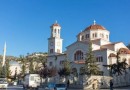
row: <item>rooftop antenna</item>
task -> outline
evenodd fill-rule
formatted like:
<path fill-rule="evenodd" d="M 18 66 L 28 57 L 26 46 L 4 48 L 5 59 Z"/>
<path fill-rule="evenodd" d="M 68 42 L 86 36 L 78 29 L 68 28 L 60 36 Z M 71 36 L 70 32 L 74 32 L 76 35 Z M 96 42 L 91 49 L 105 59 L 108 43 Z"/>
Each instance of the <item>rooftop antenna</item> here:
<path fill-rule="evenodd" d="M 96 22 L 94 19 L 94 22 L 93 20 L 95 26 Z"/>

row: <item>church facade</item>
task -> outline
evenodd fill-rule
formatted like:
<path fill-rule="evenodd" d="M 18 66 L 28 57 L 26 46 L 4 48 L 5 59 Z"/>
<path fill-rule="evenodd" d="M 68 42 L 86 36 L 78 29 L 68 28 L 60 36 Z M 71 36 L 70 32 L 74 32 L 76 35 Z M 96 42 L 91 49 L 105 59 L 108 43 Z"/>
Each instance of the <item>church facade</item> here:
<path fill-rule="evenodd" d="M 62 68 L 64 60 L 68 59 L 71 63 L 71 67 L 72 69 L 76 69 L 77 73 L 80 75 L 82 67 L 83 67 L 85 63 L 86 54 L 88 51 L 89 43 L 91 40 L 92 46 L 92 50 L 95 57 L 98 65 L 100 69 L 101 75 L 105 76 L 109 76 L 109 72 L 108 68 L 107 68 L 102 65 L 109 65 L 115 63 L 116 63 L 116 55 L 118 51 L 120 54 L 120 61 L 126 60 L 127 64 L 130 65 L 130 50 L 125 46 L 123 42 L 111 42 L 109 38 L 110 38 L 110 31 L 108 30 L 104 27 L 102 25 L 96 24 L 95 20 L 94 23 L 91 25 L 86 27 L 82 32 L 78 33 L 76 41 L 70 45 L 69 44 L 66 48 L 66 50 L 63 54 L 62 48 L 63 40 L 60 35 L 61 29 L 61 27 L 57 22 L 52 25 L 51 28 L 51 34 L 49 39 L 48 37 L 48 53 L 47 66 L 50 67 L 57 67 L 57 69 L 58 69 Z"/>

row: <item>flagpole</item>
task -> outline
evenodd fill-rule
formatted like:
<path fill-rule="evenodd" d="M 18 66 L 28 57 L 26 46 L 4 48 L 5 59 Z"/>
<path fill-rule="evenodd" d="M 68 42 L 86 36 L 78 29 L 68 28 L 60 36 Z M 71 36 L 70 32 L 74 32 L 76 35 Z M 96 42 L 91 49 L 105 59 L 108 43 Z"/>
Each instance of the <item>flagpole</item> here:
<path fill-rule="evenodd" d="M 5 64 L 5 60 L 6 54 L 6 43 L 5 41 L 4 50 L 3 57 L 2 68 Z"/>

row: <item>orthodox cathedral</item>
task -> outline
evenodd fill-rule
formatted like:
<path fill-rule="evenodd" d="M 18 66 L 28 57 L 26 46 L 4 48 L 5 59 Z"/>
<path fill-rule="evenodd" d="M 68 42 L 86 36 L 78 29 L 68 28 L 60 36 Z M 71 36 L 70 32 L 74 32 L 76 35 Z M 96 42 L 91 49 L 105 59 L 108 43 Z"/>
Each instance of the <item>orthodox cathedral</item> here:
<path fill-rule="evenodd" d="M 79 75 L 80 75 L 82 67 L 84 66 L 85 62 L 86 53 L 88 52 L 89 43 L 91 40 L 92 46 L 92 50 L 95 57 L 98 65 L 100 69 L 101 75 L 105 76 L 109 76 L 109 72 L 108 68 L 107 68 L 102 65 L 109 65 L 115 63 L 116 63 L 116 58 L 117 50 L 120 54 L 120 61 L 126 60 L 129 66 L 130 64 L 130 50 L 125 46 L 123 42 L 111 42 L 109 38 L 110 36 L 110 31 L 106 29 L 106 28 L 101 25 L 98 24 L 94 21 L 92 25 L 88 26 L 81 32 L 77 34 L 77 40 L 73 43 L 72 44 L 67 46 L 66 49 L 65 53 L 63 53 L 62 48 L 63 40 L 60 35 L 61 30 L 61 26 L 56 22 L 55 23 L 51 25 L 51 34 L 49 38 L 48 39 L 48 53 L 47 66 L 50 67 L 55 67 L 58 69 L 62 68 L 64 60 L 69 60 L 71 63 L 71 68 L 76 70 Z M 130 83 L 130 79 L 129 77 L 129 81 Z"/>

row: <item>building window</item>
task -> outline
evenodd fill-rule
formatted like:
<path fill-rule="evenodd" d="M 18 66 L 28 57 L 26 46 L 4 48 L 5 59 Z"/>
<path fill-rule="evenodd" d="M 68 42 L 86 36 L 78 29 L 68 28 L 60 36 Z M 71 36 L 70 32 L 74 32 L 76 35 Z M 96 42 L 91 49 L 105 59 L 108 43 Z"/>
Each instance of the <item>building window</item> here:
<path fill-rule="evenodd" d="M 54 32 L 55 34 L 56 32 L 56 28 Z"/>
<path fill-rule="evenodd" d="M 103 58 L 104 57 L 100 56 L 96 58 L 96 61 L 99 62 L 103 62 Z"/>
<path fill-rule="evenodd" d="M 95 35 L 93 32 L 93 37 L 94 39 Z"/>
<path fill-rule="evenodd" d="M 95 33 L 95 37 L 97 37 L 97 33 Z"/>
<path fill-rule="evenodd" d="M 60 65 L 63 65 L 64 63 L 64 61 L 60 61 Z"/>
<path fill-rule="evenodd" d="M 74 55 L 74 60 L 83 60 L 83 52 L 80 50 L 76 51 L 76 53 Z"/>
<path fill-rule="evenodd" d="M 49 66 L 52 66 L 54 64 L 51 62 L 49 62 Z"/>
<path fill-rule="evenodd" d="M 108 39 L 108 35 L 106 35 L 107 40 Z"/>
<path fill-rule="evenodd" d="M 50 49 L 50 53 L 53 53 L 53 49 Z"/>
<path fill-rule="evenodd" d="M 82 36 L 82 40 L 84 40 L 84 36 Z"/>
<path fill-rule="evenodd" d="M 86 39 L 88 39 L 89 38 L 89 34 L 86 34 Z"/>
<path fill-rule="evenodd" d="M 59 35 L 60 31 L 58 28 L 58 33 Z"/>

